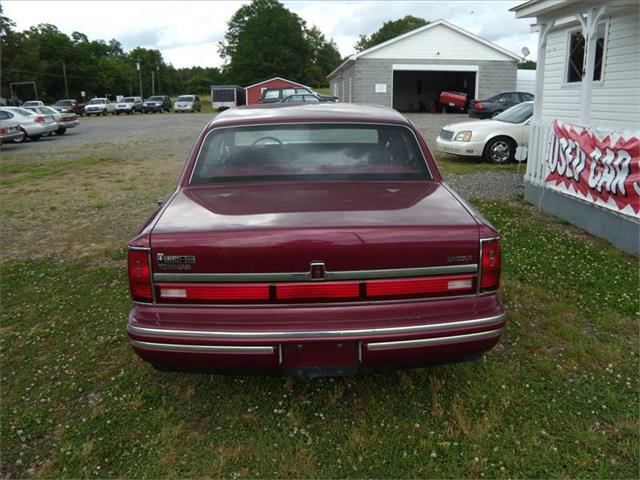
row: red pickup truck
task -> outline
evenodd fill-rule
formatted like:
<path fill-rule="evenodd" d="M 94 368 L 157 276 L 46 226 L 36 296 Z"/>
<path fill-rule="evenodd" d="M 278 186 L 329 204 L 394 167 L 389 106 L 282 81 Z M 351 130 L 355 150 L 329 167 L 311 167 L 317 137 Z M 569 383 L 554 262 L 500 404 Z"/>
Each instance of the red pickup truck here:
<path fill-rule="evenodd" d="M 465 92 L 446 91 L 442 91 L 440 95 L 439 100 L 441 111 L 451 111 L 451 110 L 463 113 L 467 111 L 468 105 L 468 96 Z"/>
<path fill-rule="evenodd" d="M 133 303 L 127 328 L 133 347 L 142 358 L 161 369 L 200 369 L 275 372 L 298 376 L 344 375 L 363 370 L 447 362 L 477 357 L 497 344 L 505 324 L 505 312 L 497 294 L 500 277 L 500 235 L 444 182 L 435 162 L 420 133 L 397 111 L 380 107 L 322 102 L 317 104 L 238 107 L 223 112 L 206 126 L 196 142 L 174 193 L 129 243 L 129 273 Z"/>

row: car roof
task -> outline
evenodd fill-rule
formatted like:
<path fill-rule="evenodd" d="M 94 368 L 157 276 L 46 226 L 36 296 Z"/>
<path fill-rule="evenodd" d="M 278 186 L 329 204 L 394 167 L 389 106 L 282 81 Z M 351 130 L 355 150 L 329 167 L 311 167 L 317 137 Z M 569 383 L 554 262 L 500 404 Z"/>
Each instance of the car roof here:
<path fill-rule="evenodd" d="M 223 124 L 232 124 L 237 125 L 255 123 L 280 123 L 310 121 L 341 121 L 357 123 L 392 123 L 406 125 L 410 125 L 409 121 L 397 111 L 388 107 L 360 104 L 325 102 L 327 103 L 300 104 L 272 103 L 238 107 L 229 109 L 218 115 L 210 122 L 209 126 L 219 126 Z"/>

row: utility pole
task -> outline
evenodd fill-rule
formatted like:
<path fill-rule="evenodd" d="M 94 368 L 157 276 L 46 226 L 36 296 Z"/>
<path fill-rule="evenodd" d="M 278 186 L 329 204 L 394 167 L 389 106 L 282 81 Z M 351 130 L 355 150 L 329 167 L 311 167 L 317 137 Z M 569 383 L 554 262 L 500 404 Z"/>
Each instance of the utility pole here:
<path fill-rule="evenodd" d="M 155 73 L 152 69 L 151 71 L 151 79 L 152 95 L 155 95 Z"/>
<path fill-rule="evenodd" d="M 69 98 L 68 83 L 66 69 L 66 64 L 64 61 L 62 65 L 63 67 L 63 72 L 65 91 L 65 98 Z"/>
<path fill-rule="evenodd" d="M 161 91 L 160 76 L 160 65 L 157 65 L 157 77 L 158 89 L 158 93 L 161 94 L 162 89 Z"/>
<path fill-rule="evenodd" d="M 138 59 L 136 63 L 136 67 L 138 72 L 139 78 L 139 85 L 140 97 L 143 98 L 142 82 L 140 64 L 140 60 Z"/>

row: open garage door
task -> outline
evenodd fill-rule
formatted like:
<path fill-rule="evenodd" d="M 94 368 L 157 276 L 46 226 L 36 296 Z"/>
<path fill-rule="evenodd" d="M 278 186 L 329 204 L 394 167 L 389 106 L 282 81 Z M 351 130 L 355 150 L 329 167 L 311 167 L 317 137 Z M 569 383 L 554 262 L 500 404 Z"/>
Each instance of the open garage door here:
<path fill-rule="evenodd" d="M 467 93 L 469 100 L 477 97 L 477 82 L 478 66 L 472 65 L 393 65 L 393 108 L 402 112 L 438 112 L 438 101 L 441 91 L 448 90 Z"/>

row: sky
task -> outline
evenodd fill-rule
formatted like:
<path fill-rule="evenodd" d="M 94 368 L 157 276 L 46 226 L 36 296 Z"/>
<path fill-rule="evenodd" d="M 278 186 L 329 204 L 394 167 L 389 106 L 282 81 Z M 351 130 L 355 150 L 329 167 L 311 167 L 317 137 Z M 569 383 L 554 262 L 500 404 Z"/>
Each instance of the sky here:
<path fill-rule="evenodd" d="M 200 66 L 204 67 L 219 66 L 224 62 L 218 55 L 217 44 L 223 38 L 228 20 L 237 9 L 248 1 L 42 1 L 2 0 L 4 15 L 16 22 L 16 29 L 23 30 L 41 23 L 51 23 L 67 34 L 77 31 L 84 33 L 92 40 L 116 38 L 126 51 L 138 46 L 160 50 L 166 62 L 178 67 Z M 524 1 L 503 0 L 499 1 L 345 1 L 334 0 L 316 1 L 298 1 L 282 1 L 288 9 L 296 13 L 310 25 L 315 25 L 329 38 L 333 38 L 342 56 L 354 53 L 353 47 L 361 34 L 369 35 L 379 29 L 385 21 L 397 19 L 409 14 L 429 20 L 444 19 L 518 54 L 525 45 L 531 52 L 528 58 L 535 60 L 537 52 L 537 35 L 530 33 L 530 20 L 516 20 L 509 8 Z"/>

